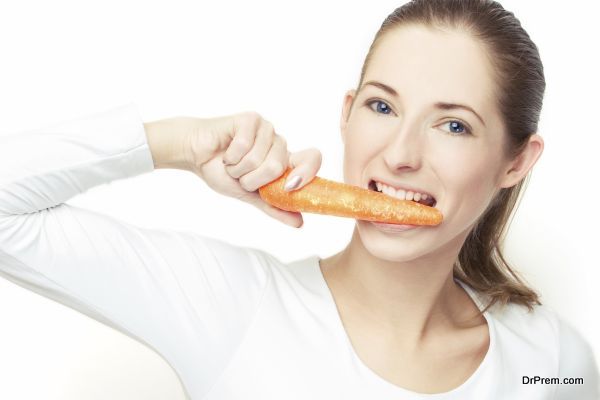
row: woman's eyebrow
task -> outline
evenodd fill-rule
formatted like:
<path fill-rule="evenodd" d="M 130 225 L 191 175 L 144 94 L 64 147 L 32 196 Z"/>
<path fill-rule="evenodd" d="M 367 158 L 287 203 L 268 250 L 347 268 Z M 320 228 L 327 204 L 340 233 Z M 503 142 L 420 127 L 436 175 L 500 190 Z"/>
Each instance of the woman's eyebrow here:
<path fill-rule="evenodd" d="M 385 91 L 391 95 L 395 97 L 399 97 L 397 92 L 394 89 L 387 85 L 377 81 L 367 81 L 369 82 L 365 82 L 362 86 L 371 85 L 379 88 Z"/>
<path fill-rule="evenodd" d="M 458 109 L 463 109 L 469 111 L 475 115 L 483 125 L 485 128 L 485 123 L 478 113 L 476 112 L 470 107 L 466 105 L 457 104 L 451 103 L 438 102 L 434 104 L 434 107 L 445 110 Z"/>
<path fill-rule="evenodd" d="M 446 110 L 457 109 L 463 109 L 472 113 L 478 118 L 481 123 L 485 126 L 485 122 L 474 109 L 466 105 L 451 103 L 442 102 L 438 102 L 434 104 L 435 108 Z M 397 91 L 391 87 L 383 83 L 376 81 L 368 81 L 363 84 L 362 87 L 369 85 L 379 88 L 383 90 L 394 97 L 398 98 L 399 96 Z"/>

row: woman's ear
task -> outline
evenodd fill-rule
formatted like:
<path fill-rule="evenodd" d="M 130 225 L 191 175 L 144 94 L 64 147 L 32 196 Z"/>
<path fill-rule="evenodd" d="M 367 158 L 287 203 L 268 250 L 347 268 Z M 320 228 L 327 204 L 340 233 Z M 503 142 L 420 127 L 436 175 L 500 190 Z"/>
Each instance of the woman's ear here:
<path fill-rule="evenodd" d="M 347 91 L 344 97 L 341 118 L 340 123 L 340 127 L 341 135 L 343 143 L 345 143 L 345 135 L 347 123 L 356 94 L 356 89 L 351 90 Z"/>
<path fill-rule="evenodd" d="M 514 186 L 516 184 L 527 175 L 527 174 L 533 167 L 542 153 L 544 146 L 544 142 L 541 136 L 537 134 L 530 135 L 530 137 L 526 146 L 522 152 L 514 159 L 510 161 L 501 178 L 501 188 L 506 188 Z"/>

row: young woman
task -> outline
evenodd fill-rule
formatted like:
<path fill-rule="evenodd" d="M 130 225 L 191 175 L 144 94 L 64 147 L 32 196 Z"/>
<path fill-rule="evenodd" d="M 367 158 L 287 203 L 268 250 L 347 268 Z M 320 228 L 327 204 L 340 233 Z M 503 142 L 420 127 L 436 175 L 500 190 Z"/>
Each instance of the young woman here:
<path fill-rule="evenodd" d="M 322 260 L 314 255 L 286 265 L 265 251 L 230 244 L 210 237 L 174 231 L 144 229 L 65 203 L 68 199 L 97 185 L 145 173 L 157 168 L 175 168 L 197 173 L 214 191 L 254 204 L 271 216 L 296 227 L 302 225 L 302 215 L 277 209 L 261 201 L 256 189 L 278 177 L 291 165 L 290 191 L 306 185 L 318 172 L 322 157 L 316 148 L 292 153 L 270 123 L 254 112 L 209 119 L 181 117 L 143 123 L 132 104 L 87 117 L 1 138 L 0 149 L 0 272 L 8 279 L 84 313 L 150 346 L 174 368 L 191 399 L 598 399 L 598 373 L 588 344 L 570 327 L 539 303 L 536 293 L 524 284 L 505 262 L 500 251 L 502 234 L 527 176 L 543 150 L 543 139 L 536 134 L 545 86 L 543 67 L 536 47 L 515 17 L 495 2 L 480 0 L 415 0 L 395 10 L 382 24 L 367 55 L 357 88 L 345 94 L 341 116 L 341 133 L 345 148 L 344 181 L 406 199 L 426 202 L 443 212 L 444 222 L 436 227 L 393 226 L 357 220 L 352 239 L 342 251 Z M 584 378 L 584 384 L 529 384 L 535 378 Z"/>

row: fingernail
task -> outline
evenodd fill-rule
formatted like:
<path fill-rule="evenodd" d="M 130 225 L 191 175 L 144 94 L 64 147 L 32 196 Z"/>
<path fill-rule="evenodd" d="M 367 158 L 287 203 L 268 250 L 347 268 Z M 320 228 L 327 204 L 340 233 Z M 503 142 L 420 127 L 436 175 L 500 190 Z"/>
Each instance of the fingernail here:
<path fill-rule="evenodd" d="M 302 180 L 303 179 L 299 176 L 293 176 L 287 180 L 284 186 L 284 190 L 289 191 L 297 188 L 300 184 Z"/>

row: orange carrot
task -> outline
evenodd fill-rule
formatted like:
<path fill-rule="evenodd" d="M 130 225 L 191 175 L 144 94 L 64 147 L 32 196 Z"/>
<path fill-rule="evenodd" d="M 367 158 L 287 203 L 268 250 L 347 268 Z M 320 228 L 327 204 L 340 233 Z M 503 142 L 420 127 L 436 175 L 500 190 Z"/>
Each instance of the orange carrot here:
<path fill-rule="evenodd" d="M 302 188 L 288 192 L 283 187 L 287 176 L 292 171 L 289 167 L 283 175 L 258 189 L 263 200 L 278 208 L 289 211 L 314 213 L 396 224 L 423 225 L 438 225 L 444 218 L 439 210 L 408 200 L 401 200 L 382 193 L 347 184 L 316 177 Z"/>

